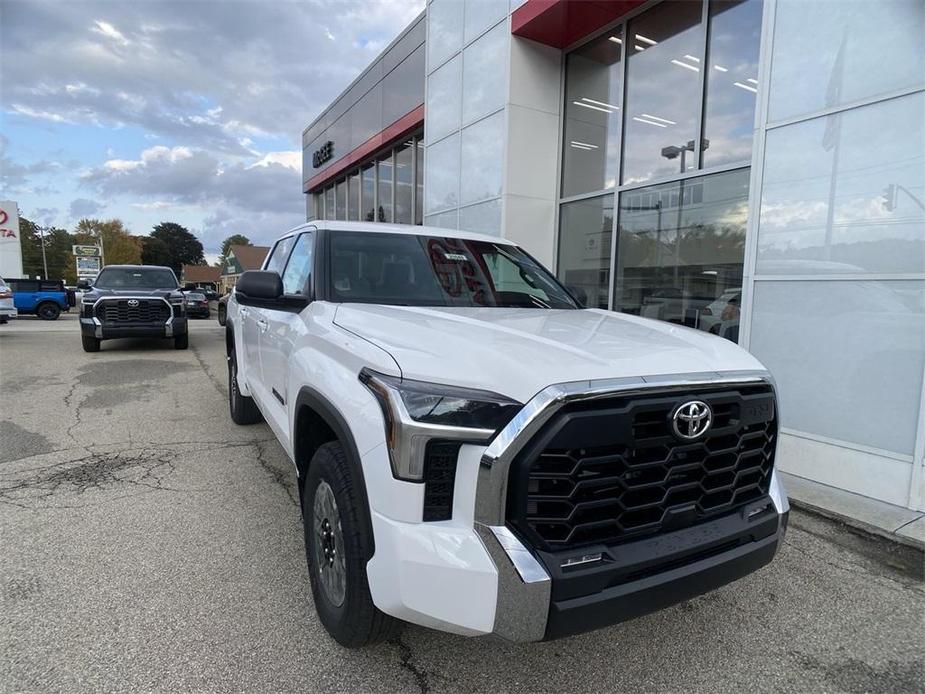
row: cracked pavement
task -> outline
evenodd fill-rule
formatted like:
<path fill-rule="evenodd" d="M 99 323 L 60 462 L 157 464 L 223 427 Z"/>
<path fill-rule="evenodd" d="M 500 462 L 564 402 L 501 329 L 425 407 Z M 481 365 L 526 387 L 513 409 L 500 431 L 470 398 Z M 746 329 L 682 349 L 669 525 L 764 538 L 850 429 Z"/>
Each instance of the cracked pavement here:
<path fill-rule="evenodd" d="M 751 691 L 925 692 L 925 592 L 921 554 L 857 535 L 816 517 L 794 512 L 784 549 L 771 566 L 730 586 L 667 610 L 598 632 L 551 643 L 515 645 L 489 639 L 467 639 L 410 626 L 396 640 L 363 650 L 347 652 L 326 636 L 311 606 L 293 468 L 265 424 L 237 428 L 227 416 L 223 332 L 214 321 L 191 321 L 190 350 L 178 351 L 158 341 L 105 342 L 99 354 L 82 353 L 74 315 L 52 323 L 22 318 L 0 328 L 0 692 L 143 691 L 505 692 L 678 691 L 729 692 Z"/>

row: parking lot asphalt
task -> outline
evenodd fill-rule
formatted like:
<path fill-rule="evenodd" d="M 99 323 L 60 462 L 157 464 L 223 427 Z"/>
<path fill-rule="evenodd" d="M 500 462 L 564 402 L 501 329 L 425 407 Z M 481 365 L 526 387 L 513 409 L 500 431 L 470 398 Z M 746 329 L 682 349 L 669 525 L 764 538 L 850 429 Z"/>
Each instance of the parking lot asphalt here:
<path fill-rule="evenodd" d="M 468 639 L 408 626 L 398 640 L 363 650 L 345 651 L 326 635 L 314 613 L 305 563 L 293 467 L 266 426 L 236 427 L 227 416 L 223 331 L 215 321 L 191 321 L 190 350 L 176 352 L 168 341 L 106 341 L 100 354 L 82 353 L 75 315 L 66 315 L 52 324 L 24 317 L 0 328 L 0 691 L 60 692 L 99 691 L 551 692 L 640 691 L 766 692 L 779 691 L 911 692 L 925 690 L 925 598 L 921 553 L 862 536 L 831 522 L 794 511 L 785 545 L 772 565 L 732 585 L 670 609 L 598 632 L 550 643 L 515 645 L 488 638 Z"/>

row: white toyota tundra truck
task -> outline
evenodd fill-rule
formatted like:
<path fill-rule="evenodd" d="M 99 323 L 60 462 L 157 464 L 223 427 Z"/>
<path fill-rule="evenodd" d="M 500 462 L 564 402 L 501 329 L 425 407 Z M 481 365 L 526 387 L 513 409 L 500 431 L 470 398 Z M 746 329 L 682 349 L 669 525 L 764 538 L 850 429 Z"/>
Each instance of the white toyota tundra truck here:
<path fill-rule="evenodd" d="M 614 624 L 683 601 L 735 580 L 771 562 L 784 537 L 790 507 L 774 468 L 778 415 L 773 379 L 754 357 L 725 339 L 672 324 L 580 306 L 575 295 L 523 250 L 502 238 L 434 228 L 347 222 L 317 222 L 295 228 L 276 242 L 261 271 L 243 272 L 228 303 L 226 331 L 231 419 L 242 425 L 265 420 L 296 467 L 310 579 L 316 610 L 327 631 L 344 646 L 359 646 L 390 637 L 403 621 L 465 635 L 495 634 L 516 642 L 552 639 Z"/>

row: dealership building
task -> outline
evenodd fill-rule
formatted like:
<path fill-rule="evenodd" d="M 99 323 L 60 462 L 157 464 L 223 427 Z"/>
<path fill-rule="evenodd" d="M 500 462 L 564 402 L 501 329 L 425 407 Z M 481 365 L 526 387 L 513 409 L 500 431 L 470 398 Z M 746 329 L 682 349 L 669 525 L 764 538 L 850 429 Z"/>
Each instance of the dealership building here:
<path fill-rule="evenodd" d="M 677 323 L 735 340 L 768 365 L 779 384 L 782 422 L 778 466 L 792 475 L 908 509 L 925 511 L 925 5 L 921 0 L 844 1 L 806 0 L 594 0 L 431 0 L 424 11 L 303 133 L 303 182 L 308 218 L 414 223 L 495 234 L 516 241 L 587 298 L 588 305 Z"/>

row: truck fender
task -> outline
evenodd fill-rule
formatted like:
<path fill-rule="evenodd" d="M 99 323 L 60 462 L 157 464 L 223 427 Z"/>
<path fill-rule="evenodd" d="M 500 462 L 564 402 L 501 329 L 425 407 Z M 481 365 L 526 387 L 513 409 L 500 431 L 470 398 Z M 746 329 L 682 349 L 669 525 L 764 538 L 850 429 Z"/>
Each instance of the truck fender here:
<path fill-rule="evenodd" d="M 318 416 L 327 426 L 343 447 L 356 484 L 356 496 L 361 506 L 359 512 L 371 542 L 372 549 L 367 561 L 374 555 L 374 538 L 365 481 L 360 457 L 355 440 L 345 419 L 338 409 L 322 394 L 309 386 L 302 386 L 296 400 L 294 414 L 293 452 L 299 478 L 298 483 L 301 501 L 303 490 L 303 485 L 310 462 L 310 442 L 306 441 L 304 434 L 298 431 L 301 415 L 304 408 Z"/>

